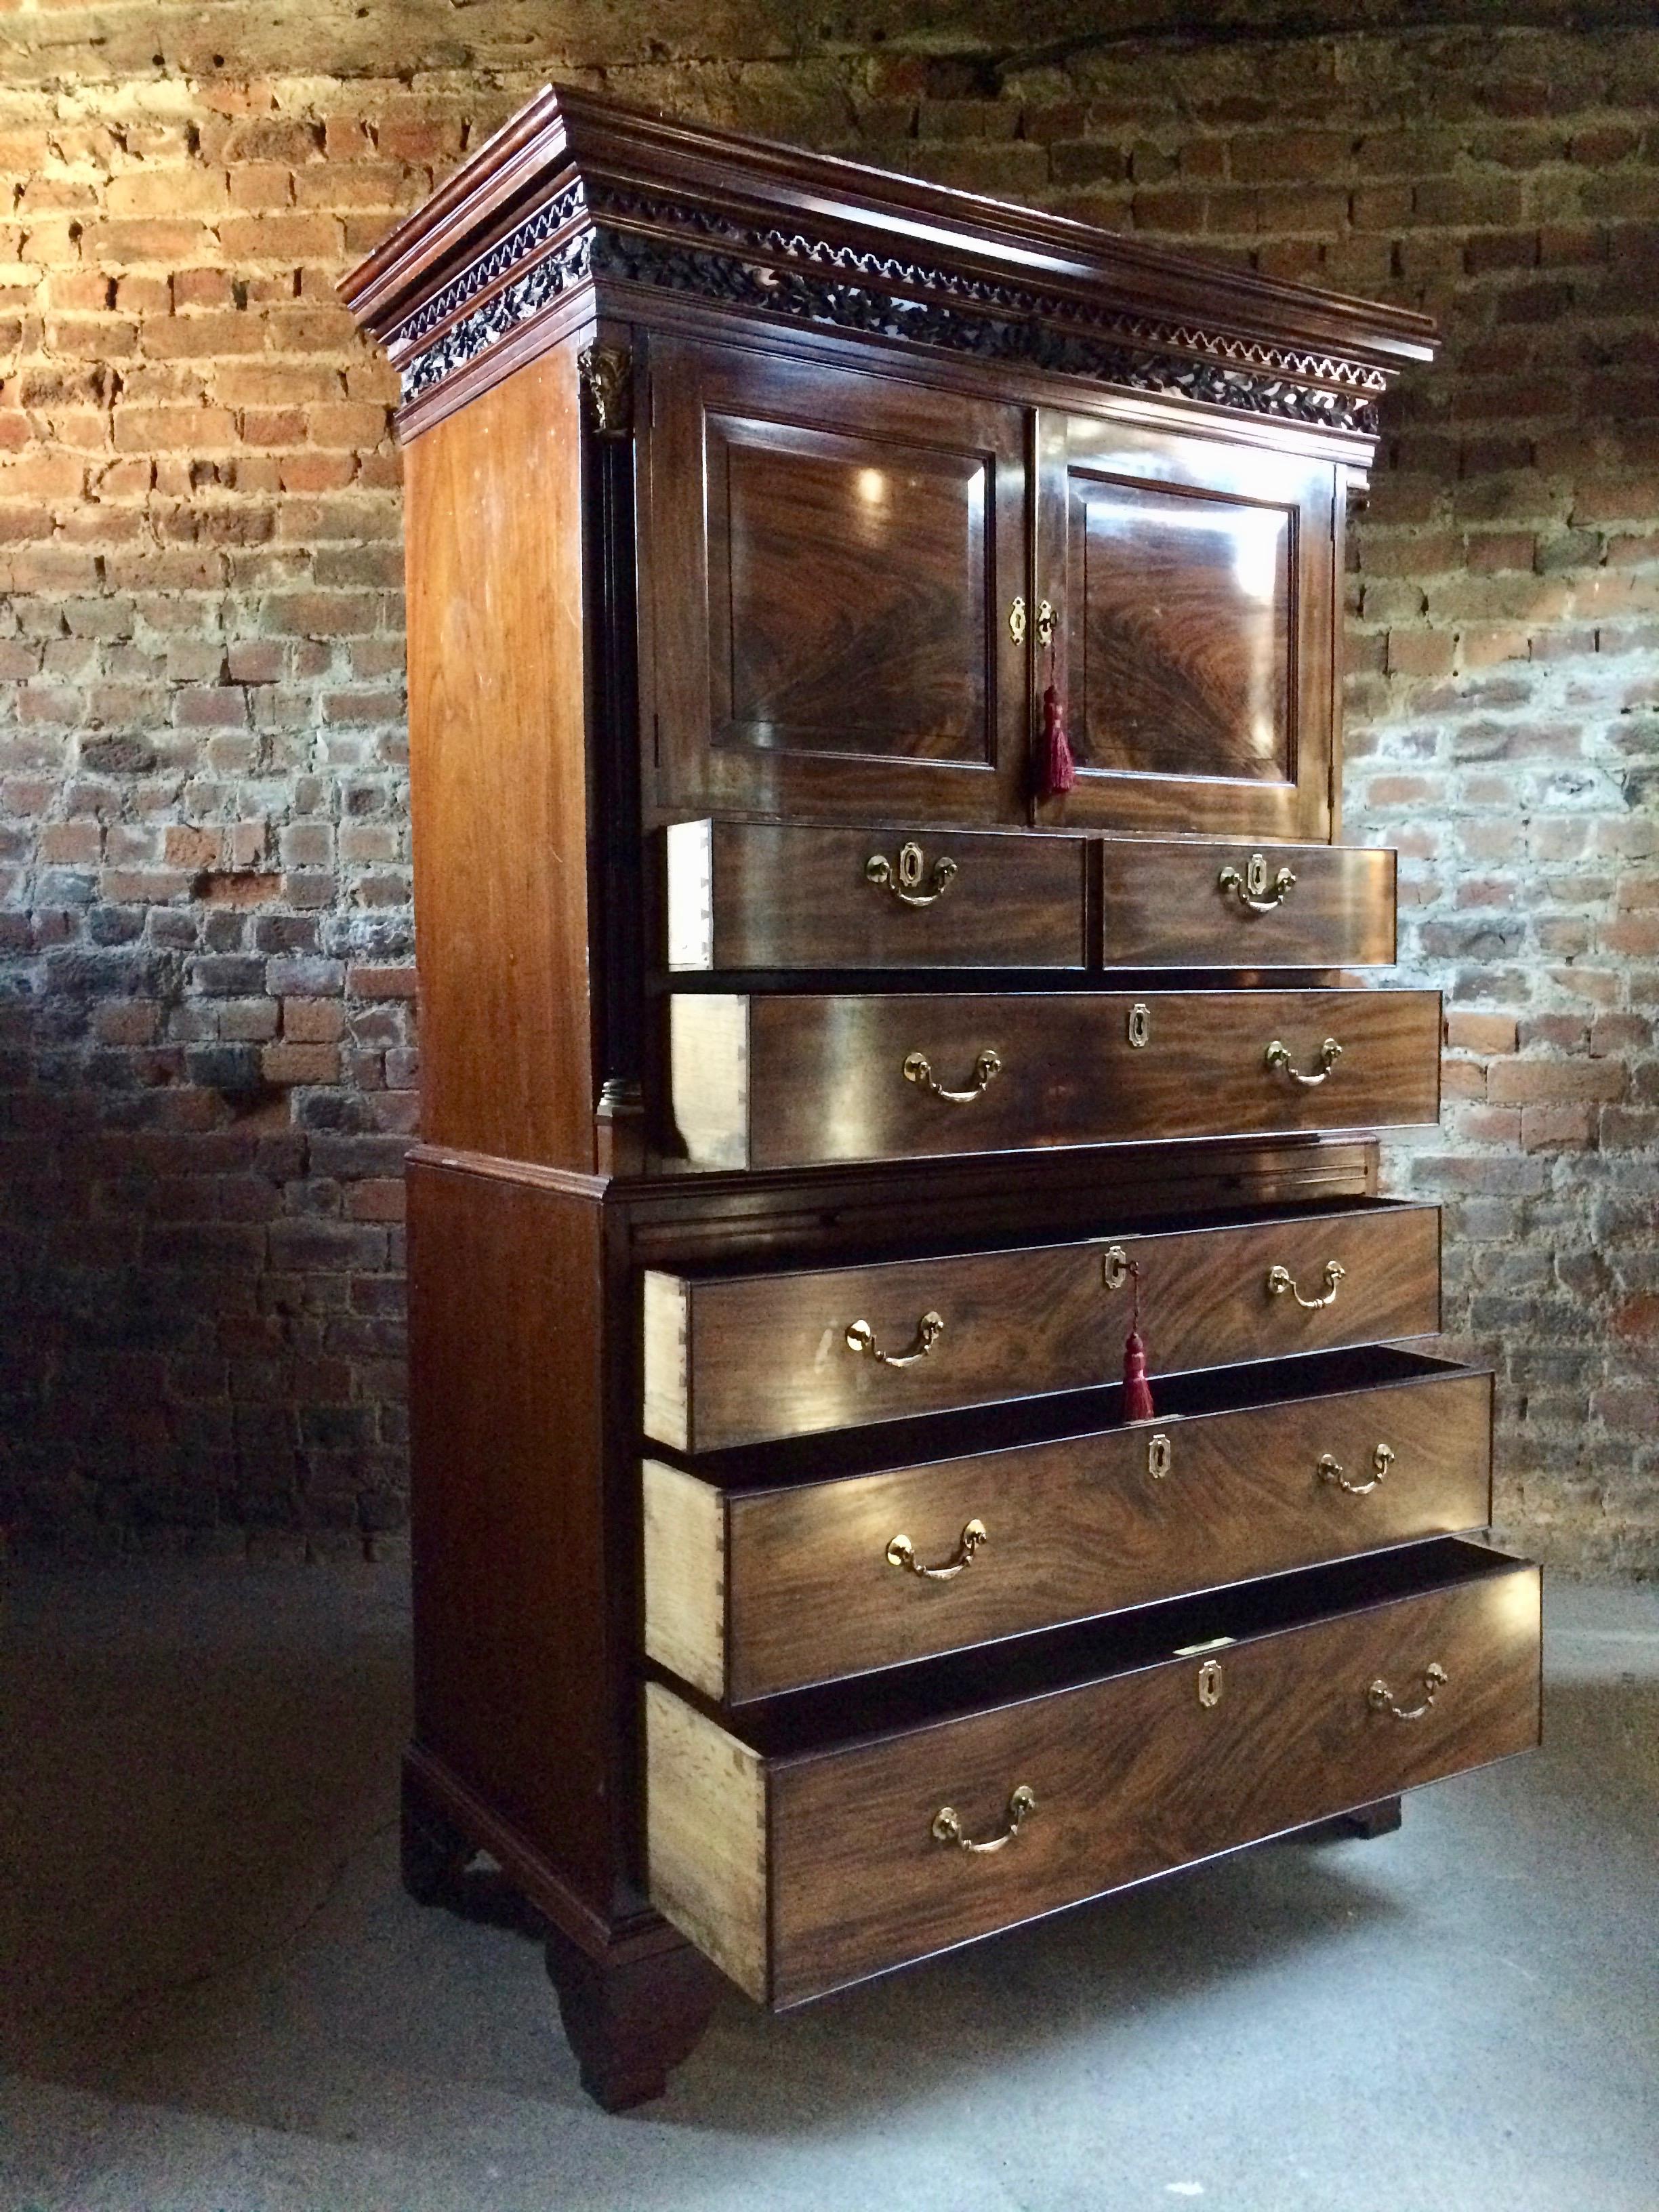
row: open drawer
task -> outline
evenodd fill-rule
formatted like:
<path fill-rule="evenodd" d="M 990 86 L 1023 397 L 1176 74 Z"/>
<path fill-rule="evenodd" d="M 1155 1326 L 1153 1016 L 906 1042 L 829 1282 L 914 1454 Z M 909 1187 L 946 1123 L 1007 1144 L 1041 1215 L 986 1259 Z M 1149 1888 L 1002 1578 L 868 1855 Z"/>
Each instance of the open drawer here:
<path fill-rule="evenodd" d="M 1160 1383 L 1156 1419 L 1124 1427 L 1118 1386 L 1058 1401 L 856 1432 L 822 1449 L 771 1444 L 721 1455 L 692 1472 L 647 1458 L 643 1468 L 646 1643 L 647 1655 L 714 1698 L 730 1704 L 1404 1541 L 1485 1527 L 1490 1517 L 1492 1376 L 1415 1352 L 1376 1347 L 1195 1374 Z"/>
<path fill-rule="evenodd" d="M 648 1437 L 687 1454 L 1098 1385 L 1119 1376 L 1131 1311 L 1129 1263 L 1139 1267 L 1141 1325 L 1153 1376 L 1425 1334 L 1439 1328 L 1439 1214 L 1431 1206 L 1374 1200 L 1256 1211 L 1161 1230 L 807 1270 L 644 1275 L 644 1426 Z"/>
<path fill-rule="evenodd" d="M 1441 1008 L 1437 993 L 1415 990 L 1285 989 L 968 991 L 672 992 L 667 997 L 673 1156 L 704 1170 L 756 1170 L 1046 1148 L 1380 1128 L 1434 1123 L 1439 1114 Z"/>
<path fill-rule="evenodd" d="M 781 1700 L 724 1725 L 657 1681 L 646 1684 L 649 1887 L 653 1903 L 750 1996 L 779 2008 L 1064 1906 L 1534 1746 L 1540 1737 L 1540 1575 L 1533 1565 L 1449 1538 L 1137 1613 L 1103 1626 L 1029 1640 L 993 1668 L 981 1654 Z"/>

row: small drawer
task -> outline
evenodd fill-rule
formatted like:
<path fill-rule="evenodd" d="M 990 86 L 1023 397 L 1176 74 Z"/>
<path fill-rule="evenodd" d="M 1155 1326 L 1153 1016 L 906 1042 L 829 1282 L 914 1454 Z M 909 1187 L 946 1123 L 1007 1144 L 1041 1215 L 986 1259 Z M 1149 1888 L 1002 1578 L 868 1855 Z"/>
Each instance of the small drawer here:
<path fill-rule="evenodd" d="M 887 831 L 702 820 L 673 824 L 664 834 L 668 967 L 671 971 L 878 969 L 915 968 L 1083 969 L 1089 962 L 1085 840 L 1020 833 Z"/>
<path fill-rule="evenodd" d="M 1175 1230 L 809 1271 L 693 1274 L 650 1271 L 644 1278 L 644 1422 L 649 1438 L 689 1454 L 1098 1385 L 1119 1379 L 1131 1308 L 1126 1261 L 1139 1267 L 1141 1327 L 1153 1376 L 1431 1334 L 1439 1328 L 1438 1212 L 1431 1206 L 1369 1201 L 1297 1212 L 1283 1209 Z"/>
<path fill-rule="evenodd" d="M 1108 967 L 1256 969 L 1387 966 L 1395 960 L 1395 857 L 1393 851 L 1299 844 L 1254 847 L 1206 842 L 1106 838 L 1101 841 L 1103 963 Z"/>
<path fill-rule="evenodd" d="M 800 1694 L 722 1727 L 656 1681 L 646 1685 L 648 1875 L 651 1901 L 750 1995 L 778 2008 L 1095 1896 L 1534 1746 L 1540 1735 L 1540 1582 L 1535 1567 L 1449 1539 L 1152 1609 L 1103 1627 L 1038 1639 L 1011 1654 L 936 1662 L 900 1677 Z"/>
<path fill-rule="evenodd" d="M 732 995 L 675 992 L 670 998 L 672 1099 L 678 1140 L 694 1167 L 757 1170 L 1048 1147 L 1405 1126 L 1435 1121 L 1438 1114 L 1440 1001 L 1433 991 L 1307 991 L 1091 992 Z"/>
<path fill-rule="evenodd" d="M 1382 1347 L 1188 1376 L 1161 1384 L 1154 1420 L 1122 1427 L 1117 1388 L 1070 1401 L 1061 1433 L 1001 1443 L 1013 1419 L 975 1413 L 971 1439 L 938 1437 L 925 1461 L 880 1453 L 880 1431 L 850 1470 L 784 1482 L 800 1447 L 773 1446 L 735 1455 L 714 1480 L 648 1459 L 644 1467 L 646 1651 L 714 1699 L 732 1704 L 1408 1540 L 1483 1527 L 1490 1518 L 1491 1376 L 1420 1355 Z"/>

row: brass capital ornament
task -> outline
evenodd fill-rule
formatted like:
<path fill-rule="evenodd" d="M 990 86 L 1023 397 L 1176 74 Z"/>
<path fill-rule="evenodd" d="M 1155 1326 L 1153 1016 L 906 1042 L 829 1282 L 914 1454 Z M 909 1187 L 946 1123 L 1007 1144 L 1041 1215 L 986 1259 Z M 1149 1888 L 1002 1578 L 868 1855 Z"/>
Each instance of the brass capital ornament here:
<path fill-rule="evenodd" d="M 587 403 L 590 422 L 597 435 L 624 437 L 632 428 L 632 364 L 630 354 L 625 348 L 595 344 L 582 350 L 578 358 L 579 374 Z"/>

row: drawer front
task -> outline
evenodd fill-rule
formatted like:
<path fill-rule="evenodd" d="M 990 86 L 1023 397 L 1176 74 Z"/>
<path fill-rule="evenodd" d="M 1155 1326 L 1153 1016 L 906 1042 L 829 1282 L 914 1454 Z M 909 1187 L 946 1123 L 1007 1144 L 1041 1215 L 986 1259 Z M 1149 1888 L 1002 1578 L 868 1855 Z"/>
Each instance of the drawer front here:
<path fill-rule="evenodd" d="M 702 821 L 674 824 L 665 832 L 669 969 L 672 971 L 932 968 L 1085 968 L 1088 963 L 1085 842 L 1077 838 L 955 832 L 927 833 Z"/>
<path fill-rule="evenodd" d="M 1160 1421 L 781 1490 L 724 1492 L 656 1462 L 645 1465 L 647 1650 L 714 1697 L 732 1703 L 1407 1540 L 1483 1527 L 1490 1518 L 1491 1377 L 1444 1368 L 1391 1386 Z"/>
<path fill-rule="evenodd" d="M 1432 1206 L 1369 1206 L 1151 1234 L 817 1271 L 702 1277 L 651 1273 L 645 1279 L 645 1429 L 652 1439 L 691 1453 L 1117 1381 L 1129 1322 L 1128 1287 L 1115 1252 L 1140 1267 L 1141 1322 L 1152 1376 L 1433 1333 L 1439 1327 L 1438 1214 Z"/>
<path fill-rule="evenodd" d="M 1395 959 L 1395 856 L 1392 851 L 1307 845 L 1249 846 L 1108 838 L 1102 841 L 1103 963 L 1121 967 L 1384 966 Z"/>
<path fill-rule="evenodd" d="M 1437 1119 L 1440 1012 L 1434 992 L 1310 991 L 733 996 L 677 994 L 670 1000 L 673 1105 L 679 1136 L 694 1166 L 763 1169 L 1055 1146 L 1415 1125 Z"/>
<path fill-rule="evenodd" d="M 756 1996 L 781 2007 L 1115 1888 L 1531 1747 L 1539 1737 L 1539 1583 L 1536 1571 L 1518 1561 L 1438 1588 L 1336 1613 L 849 1747 L 765 1760 L 655 1684 L 647 1692 L 647 1799 L 653 1900 Z M 972 1853 L 949 1838 L 948 1808 L 960 1837 L 983 1844 L 1006 1832 L 1016 1791 L 1035 1802 L 1004 1849 Z"/>

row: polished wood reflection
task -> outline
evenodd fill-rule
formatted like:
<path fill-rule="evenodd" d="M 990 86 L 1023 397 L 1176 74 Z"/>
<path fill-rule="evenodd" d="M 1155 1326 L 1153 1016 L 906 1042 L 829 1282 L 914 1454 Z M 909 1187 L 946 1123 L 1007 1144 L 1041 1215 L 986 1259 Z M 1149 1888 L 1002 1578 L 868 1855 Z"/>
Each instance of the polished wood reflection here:
<path fill-rule="evenodd" d="M 895 805 L 931 821 L 1014 819 L 1023 805 L 1026 653 L 1006 620 L 1012 599 L 1027 593 L 1024 425 L 1018 409 L 798 360 L 663 338 L 650 348 L 651 428 L 644 561 L 656 594 L 643 700 L 656 728 L 665 796 L 674 802 L 818 815 L 836 807 L 855 820 Z"/>
<path fill-rule="evenodd" d="M 1113 1382 L 1120 1376 L 1130 1309 L 1127 1291 L 1107 1287 L 1103 1261 L 1114 1243 L 1140 1267 L 1142 1329 L 1154 1375 L 1429 1333 L 1439 1327 L 1438 1212 L 1431 1206 L 1382 1203 L 1014 1249 L 834 1267 L 737 1273 L 646 1273 L 644 1409 L 647 1435 L 690 1453 Z M 945 1327 L 930 1356 L 900 1370 L 848 1348 L 848 1325 L 866 1319 L 884 1346 L 905 1346 L 926 1312 L 939 1313 Z M 1330 1261 L 1345 1270 L 1335 1299 L 1311 1309 L 1267 1290 L 1268 1270 L 1283 1265 L 1300 1284 L 1321 1289 Z"/>
<path fill-rule="evenodd" d="M 1532 1747 L 1539 1737 L 1540 1599 L 1538 1570 L 1467 1545 L 1446 1544 L 1439 1567 L 1401 1565 L 1399 1554 L 1346 1576 L 1346 1598 L 1332 1611 L 1297 1618 L 1329 1584 L 1311 1575 L 1240 1595 L 1238 1638 L 1211 1654 L 1212 1704 L 1197 1694 L 1201 1656 L 1151 1655 L 1158 1617 L 1146 1620 L 1131 1663 L 1109 1659 L 1098 1675 L 875 1738 L 766 1754 L 757 1769 L 746 1723 L 721 1728 L 654 1685 L 649 1692 L 647 1793 L 652 1838 L 678 1825 L 686 1771 L 741 1779 L 747 1817 L 732 1844 L 693 1863 L 672 1856 L 682 1885 L 659 1900 L 754 1996 L 779 2008 L 1114 1888 Z M 1016 1784 L 1030 1789 L 1037 1808 L 1007 1850 L 978 1858 L 933 1841 L 931 1822 L 949 1804 L 969 1836 L 996 1833 Z M 1443 1667 L 1447 1681 L 1419 1722 L 1401 1722 L 1372 1707 L 1370 1684 L 1384 1679 L 1401 1698 L 1419 1694 L 1429 1664 Z M 1227 1635 L 1228 1599 L 1205 1607 L 1214 1634 Z M 721 1836 L 706 1794 L 695 1831 Z"/>
<path fill-rule="evenodd" d="M 1485 1526 L 1490 1516 L 1491 1376 L 1382 1351 L 1348 1358 L 1350 1376 L 1376 1375 L 1371 1387 L 1334 1388 L 1325 1362 L 1301 1386 L 1297 1363 L 1271 1363 L 1280 1395 L 1254 1373 L 1164 1385 L 1154 1421 L 785 1486 L 790 1456 L 775 1454 L 773 1481 L 726 1489 L 654 1461 L 645 1464 L 647 1650 L 714 1696 L 738 1701 L 1382 1546 Z M 989 1538 L 948 1589 L 893 1570 L 885 1550 L 896 1532 L 910 1535 L 922 1560 L 949 1559 L 964 1525 L 978 1518 Z M 1372 1480 L 1379 1444 L 1391 1454 L 1385 1478 L 1362 1497 L 1340 1489 L 1320 1472 L 1328 1460 L 1356 1484 Z"/>
<path fill-rule="evenodd" d="M 1073 472 L 1068 485 L 1069 576 L 1073 598 L 1068 708 L 1073 752 L 1085 767 L 1149 774 L 1288 781 L 1290 586 L 1295 513 Z"/>
<path fill-rule="evenodd" d="M 693 1165 L 761 1168 L 1045 1146 L 1431 1123 L 1438 1115 L 1440 1012 L 1437 994 L 1416 991 L 1260 991 L 805 994 L 675 994 L 670 1003 L 671 1075 L 675 1129 Z M 1275 1071 L 1266 1058 L 1275 1042 L 1285 1047 L 1291 1066 Z M 1322 1081 L 1322 1053 L 1328 1038 L 1342 1050 Z M 920 1054 L 933 1082 L 906 1075 Z"/>

